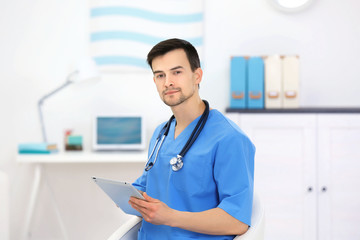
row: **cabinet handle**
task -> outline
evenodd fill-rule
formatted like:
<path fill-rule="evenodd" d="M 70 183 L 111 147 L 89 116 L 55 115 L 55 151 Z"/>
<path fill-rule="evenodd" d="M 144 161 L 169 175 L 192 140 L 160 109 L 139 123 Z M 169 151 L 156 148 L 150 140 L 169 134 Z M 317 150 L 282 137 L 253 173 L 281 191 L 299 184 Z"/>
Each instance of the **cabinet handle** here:
<path fill-rule="evenodd" d="M 325 186 L 323 186 L 321 190 L 322 192 L 326 192 L 327 191 L 327 187 Z"/>
<path fill-rule="evenodd" d="M 310 185 L 307 190 L 308 192 L 312 192 L 313 190 L 313 189 Z"/>

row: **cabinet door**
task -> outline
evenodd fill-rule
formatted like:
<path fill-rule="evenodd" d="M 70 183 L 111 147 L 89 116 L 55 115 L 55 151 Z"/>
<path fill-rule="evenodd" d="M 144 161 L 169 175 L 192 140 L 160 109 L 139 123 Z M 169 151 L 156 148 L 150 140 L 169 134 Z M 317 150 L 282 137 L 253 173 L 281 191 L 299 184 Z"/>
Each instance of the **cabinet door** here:
<path fill-rule="evenodd" d="M 359 228 L 360 220 L 360 115 L 356 114 L 344 114 L 336 115 L 319 115 L 318 119 L 319 154 L 319 164 L 318 168 L 319 176 L 319 240 L 333 240 L 360 239 L 360 232 Z"/>
<path fill-rule="evenodd" d="M 265 206 L 266 223 L 265 236 L 266 240 L 289 240 L 287 239 L 298 240 L 302 239 L 311 240 L 316 239 L 316 194 L 314 190 L 316 185 L 316 116 L 313 114 L 242 114 L 239 119 L 239 124 L 242 129 L 250 138 L 256 146 L 255 165 L 255 189 L 262 198 Z"/>

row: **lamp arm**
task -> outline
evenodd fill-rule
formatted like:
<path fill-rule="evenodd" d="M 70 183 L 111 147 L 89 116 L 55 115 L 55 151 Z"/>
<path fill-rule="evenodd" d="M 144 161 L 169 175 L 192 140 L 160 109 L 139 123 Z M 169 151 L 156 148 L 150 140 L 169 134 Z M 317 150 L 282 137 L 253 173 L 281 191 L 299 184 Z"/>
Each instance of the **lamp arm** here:
<path fill-rule="evenodd" d="M 46 144 L 47 140 L 47 138 L 46 134 L 45 127 L 42 110 L 42 106 L 45 100 L 47 99 L 56 93 L 60 91 L 72 83 L 71 78 L 71 77 L 79 72 L 75 71 L 73 73 L 69 74 L 65 83 L 60 86 L 49 93 L 43 96 L 38 102 L 38 110 L 40 122 L 42 134 L 43 140 Z"/>

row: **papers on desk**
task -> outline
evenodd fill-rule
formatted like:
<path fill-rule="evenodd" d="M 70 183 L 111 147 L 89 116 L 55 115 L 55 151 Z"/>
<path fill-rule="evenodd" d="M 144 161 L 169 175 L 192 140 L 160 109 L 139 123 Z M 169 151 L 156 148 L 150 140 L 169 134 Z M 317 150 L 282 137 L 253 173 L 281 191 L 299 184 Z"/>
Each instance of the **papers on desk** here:
<path fill-rule="evenodd" d="M 18 153 L 21 154 L 49 154 L 58 152 L 57 144 L 43 143 L 22 143 L 18 145 Z"/>

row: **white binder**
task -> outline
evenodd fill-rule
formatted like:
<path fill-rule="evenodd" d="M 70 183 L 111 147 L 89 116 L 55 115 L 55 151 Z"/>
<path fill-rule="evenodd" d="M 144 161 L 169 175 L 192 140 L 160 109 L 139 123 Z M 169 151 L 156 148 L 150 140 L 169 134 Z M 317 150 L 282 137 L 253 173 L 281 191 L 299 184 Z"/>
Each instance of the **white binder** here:
<path fill-rule="evenodd" d="M 281 108 L 282 106 L 282 61 L 279 55 L 273 55 L 265 58 L 264 62 L 265 64 L 265 108 Z"/>
<path fill-rule="evenodd" d="M 299 60 L 298 56 L 285 56 L 283 60 L 283 107 L 286 108 L 298 108 L 299 106 Z"/>

